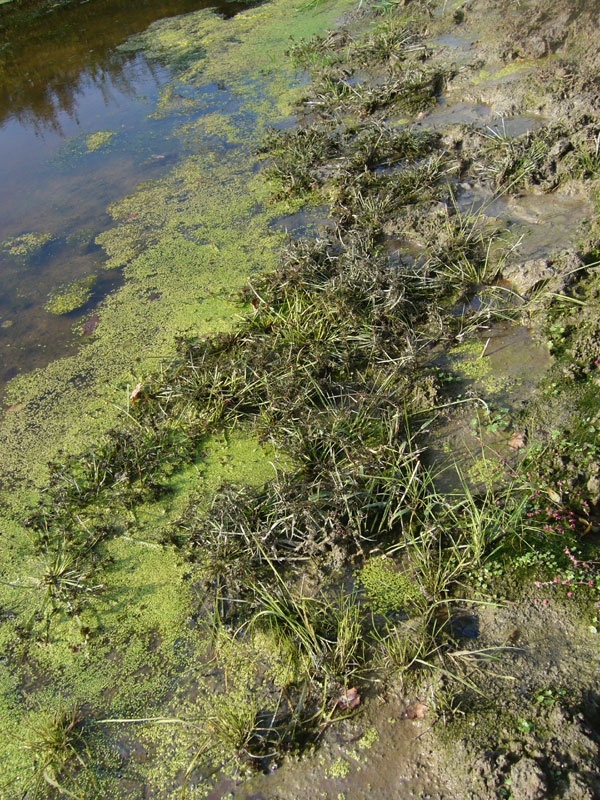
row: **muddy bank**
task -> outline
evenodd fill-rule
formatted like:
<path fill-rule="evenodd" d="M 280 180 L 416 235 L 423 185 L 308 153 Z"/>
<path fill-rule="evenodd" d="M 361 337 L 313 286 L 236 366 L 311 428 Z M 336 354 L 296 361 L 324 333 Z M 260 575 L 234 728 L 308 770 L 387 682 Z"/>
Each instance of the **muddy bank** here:
<path fill-rule="evenodd" d="M 346 10 L 342 4 L 321 20 L 303 15 L 289 57 L 302 75 L 283 102 L 277 94 L 291 77 L 268 73 L 232 80 L 239 98 L 261 96 L 248 139 L 236 104 L 226 122 L 226 140 L 243 146 L 223 170 L 208 206 L 203 155 L 112 207 L 116 226 L 100 238 L 110 258 L 132 277 L 158 280 L 157 263 L 190 263 L 181 285 L 195 275 L 195 256 L 247 260 L 249 242 L 263 242 L 264 225 L 306 227 L 261 263 L 238 299 L 239 318 L 218 335 L 193 316 L 170 361 L 130 383 L 119 423 L 78 456 L 56 459 L 27 520 L 15 514 L 12 558 L 23 565 L 5 590 L 7 731 L 27 720 L 32 729 L 25 747 L 7 749 L 13 781 L 19 769 L 53 793 L 30 750 L 51 758 L 51 777 L 70 791 L 114 797 L 330 797 L 547 797 L 593 798 L 597 793 L 598 506 L 598 259 L 594 98 L 560 97 L 550 77 L 585 50 L 574 15 L 567 37 L 540 54 L 521 54 L 492 8 L 374 7 Z M 196 47 L 200 30 L 221 58 L 187 62 L 177 91 L 165 90 L 162 109 L 185 107 L 207 81 L 235 69 L 242 55 L 257 57 L 264 47 L 257 25 L 283 50 L 290 9 L 283 0 L 236 18 L 236 43 L 207 14 L 158 25 L 130 44 L 177 60 Z M 59 753 L 42 746 L 47 720 L 71 737 Z M 327 207 L 329 219 L 316 236 L 303 223 Z M 76 703 L 70 718 L 51 696 L 59 690 Z M 279 124 L 266 131 L 264 109 L 279 109 Z M 215 142 L 223 143 L 223 119 L 214 115 Z M 281 115 L 292 110 L 300 123 L 290 127 Z M 36 606 L 18 599 L 27 588 Z M 510 108 L 512 123 L 494 115 Z"/>
<path fill-rule="evenodd" d="M 473 573 L 475 598 L 495 600 L 500 608 L 468 606 L 478 621 L 476 646 L 462 631 L 457 634 L 475 659 L 468 673 L 476 685 L 448 697 L 448 676 L 440 674 L 420 747 L 413 751 L 410 732 L 385 733 L 382 747 L 363 763 L 352 744 L 344 744 L 332 733 L 320 758 L 285 768 L 277 778 L 255 779 L 252 790 L 239 790 L 240 796 L 290 797 L 317 790 L 328 796 L 437 797 L 594 797 L 597 793 L 597 700 L 595 693 L 597 610 L 597 423 L 595 336 L 598 320 L 595 307 L 597 246 L 595 223 L 597 134 L 596 91 L 582 85 L 571 95 L 561 90 L 566 62 L 573 68 L 586 44 L 586 34 L 578 38 L 579 51 L 564 49 L 561 61 L 525 62 L 507 46 L 501 24 L 479 38 L 476 27 L 486 11 L 471 8 L 454 16 L 459 35 L 438 34 L 446 28 L 436 20 L 427 22 L 458 69 L 451 73 L 441 110 L 420 111 L 419 129 L 441 130 L 445 144 L 460 163 L 451 167 L 454 218 L 471 211 L 470 225 L 485 225 L 493 237 L 508 235 L 504 252 L 492 249 L 497 293 L 481 300 L 481 273 L 471 273 L 471 285 L 458 308 L 478 337 L 434 359 L 450 403 L 467 404 L 444 411 L 436 434 L 441 444 L 433 463 L 443 462 L 443 452 L 480 491 L 508 480 L 512 495 L 518 495 L 523 477 L 532 482 L 534 506 L 525 512 L 528 527 L 538 515 L 549 515 L 537 540 L 526 537 Z M 397 114 L 394 93 L 358 69 L 360 89 L 348 88 L 355 65 L 333 55 L 317 42 L 307 59 L 307 46 L 300 52 L 322 81 L 308 107 L 328 122 L 346 120 L 347 106 L 390 120 Z M 432 228 L 443 235 L 441 250 L 449 251 L 447 216 L 430 207 L 431 222 L 410 214 L 385 222 L 390 209 L 383 200 L 369 221 L 391 239 L 395 263 L 417 265 L 430 253 Z M 340 172 L 328 172 L 316 154 L 313 173 L 286 175 L 286 190 L 297 191 L 299 177 L 310 191 L 328 191 L 332 181 L 339 214 Z M 500 304 L 505 315 L 523 323 L 504 343 L 497 333 L 512 330 L 493 321 Z M 558 50 L 546 17 L 537 33 L 549 44 L 537 58 Z M 363 181 L 360 200 L 365 218 L 372 207 L 363 198 L 373 184 Z M 399 735 L 407 740 L 408 757 L 393 749 Z M 466 399 L 476 395 L 484 405 L 475 416 Z M 396 692 L 410 710 L 410 693 L 404 683 Z M 394 703 L 384 704 L 376 728 L 385 730 L 386 713 Z M 566 529 L 575 533 L 572 544 L 562 539 Z M 502 118 L 507 112 L 517 120 L 514 127 Z M 341 47 L 348 48 L 348 38 L 336 34 Z M 578 37 L 570 28 L 560 42 Z M 422 684 L 418 703 L 429 699 Z M 493 670 L 482 666 L 489 657 L 495 662 Z M 513 295 L 498 302 L 504 288 Z M 435 54 L 432 74 L 440 67 Z M 358 738 L 369 728 L 357 728 Z"/>

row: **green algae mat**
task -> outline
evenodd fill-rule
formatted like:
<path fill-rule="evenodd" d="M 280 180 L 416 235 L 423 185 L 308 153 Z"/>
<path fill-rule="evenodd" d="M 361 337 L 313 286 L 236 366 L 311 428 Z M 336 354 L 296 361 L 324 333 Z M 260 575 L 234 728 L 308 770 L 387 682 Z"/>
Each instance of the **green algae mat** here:
<path fill-rule="evenodd" d="M 2 419 L 2 481 L 38 479 L 43 473 L 45 464 L 60 448 L 72 450 L 110 422 L 125 397 L 126 383 L 172 352 L 175 336 L 191 328 L 199 333 L 230 325 L 233 307 L 228 300 L 252 273 L 272 266 L 280 237 L 270 232 L 269 223 L 280 215 L 285 207 L 265 206 L 267 191 L 256 173 L 259 160 L 255 153 L 266 128 L 290 114 L 296 73 L 285 65 L 290 36 L 303 37 L 324 29 L 346 6 L 326 5 L 317 10 L 300 11 L 271 2 L 226 21 L 206 10 L 151 26 L 148 32 L 129 43 L 130 48 L 147 48 L 149 53 L 180 66 L 176 80 L 165 88 L 156 114 L 195 110 L 198 117 L 181 131 L 189 149 L 198 149 L 161 180 L 144 185 L 109 208 L 116 225 L 97 239 L 107 253 L 106 267 L 122 266 L 126 284 L 105 302 L 92 341 L 83 343 L 75 354 L 13 381 L 7 390 L 7 404 L 14 409 Z M 227 87 L 225 111 L 213 110 L 214 98 L 206 89 L 217 83 Z M 123 386 L 123 393 L 114 392 L 115 385 Z M 201 55 L 196 51 L 198 40 L 202 42 Z"/>
<path fill-rule="evenodd" d="M 562 68 L 551 58 L 493 44 L 505 19 L 494 15 L 487 38 L 464 60 L 464 10 L 375 3 L 364 9 L 345 3 L 295 5 L 275 0 L 224 21 L 206 10 L 159 22 L 123 45 L 173 69 L 153 115 L 182 115 L 176 134 L 188 152 L 163 178 L 148 182 L 110 207 L 113 225 L 96 238 L 106 255 L 105 270 L 123 271 L 124 285 L 100 306 L 87 339 L 73 356 L 12 383 L 4 422 L 0 680 L 4 765 L 0 797 L 369 799 L 417 795 L 435 797 L 593 797 L 597 718 L 598 536 L 598 231 L 593 219 L 560 228 L 561 253 L 547 245 L 540 259 L 525 254 L 524 209 L 541 193 L 581 194 L 581 210 L 597 201 L 596 124 L 564 100 L 561 71 L 536 110 L 560 108 L 565 120 L 512 136 L 463 123 L 435 127 L 455 98 L 484 115 L 478 93 L 531 119 L 532 75 Z M 67 284 L 55 296 L 57 313 L 68 313 L 93 287 Z M 11 243 L 19 251 L 38 246 L 34 238 Z M 512 52 L 528 69 L 504 68 Z M 489 10 L 473 3 L 474 27 Z M 284 237 L 285 225 L 305 230 L 302 236 Z M 479 192 L 485 202 L 464 207 Z"/>
<path fill-rule="evenodd" d="M 122 268 L 125 284 L 102 304 L 91 340 L 83 341 L 72 355 L 13 381 L 8 389 L 1 436 L 4 515 L 2 521 L 2 638 L 2 753 L 1 798 L 35 795 L 34 765 L 40 766 L 40 754 L 26 748 L 27 733 L 65 713 L 74 701 L 105 717 L 163 716 L 179 683 L 183 707 L 195 705 L 194 697 L 185 698 L 185 685 L 200 659 L 196 647 L 207 638 L 190 617 L 195 592 L 186 581 L 186 567 L 160 544 L 163 530 L 182 508 L 192 486 L 208 493 L 226 480 L 260 483 L 273 474 L 272 455 L 245 433 L 208 444 L 201 463 L 174 478 L 169 500 L 130 511 L 121 532 L 101 556 L 106 568 L 101 586 L 90 586 L 90 597 L 101 590 L 102 604 L 53 625 L 48 639 L 41 632 L 53 602 L 43 581 L 49 566 L 34 550 L 21 523 L 24 507 L 34 500 L 47 475 L 47 463 L 61 452 L 78 452 L 127 412 L 129 397 L 140 376 L 174 354 L 175 337 L 187 331 L 198 335 L 230 328 L 238 311 L 231 299 L 251 275 L 273 266 L 282 235 L 269 227 L 290 205 L 266 205 L 267 190 L 257 175 L 259 159 L 255 152 L 266 128 L 289 115 L 297 78 L 284 56 L 291 36 L 309 36 L 326 28 L 350 4 L 333 2 L 314 10 L 299 11 L 294 2 L 271 2 L 226 21 L 207 10 L 158 23 L 126 45 L 178 67 L 175 81 L 164 89 L 156 114 L 195 111 L 195 121 L 180 128 L 190 154 L 162 179 L 145 184 L 109 208 L 115 224 L 97 239 L 107 253 L 106 269 Z M 174 750 L 173 729 L 148 727 L 151 743 L 136 745 L 140 732 L 98 727 L 90 741 L 95 766 L 82 778 L 86 797 L 169 796 L 194 751 L 194 733 L 180 725 Z M 62 288 L 50 301 L 51 311 L 58 314 L 84 303 L 87 286 Z M 216 82 L 227 85 L 227 102 L 205 110 L 207 87 Z M 141 748 L 147 753 L 131 770 L 122 768 L 123 753 Z M 20 252 L 45 243 L 43 234 L 7 244 Z M 74 581 L 80 580 L 66 554 L 53 568 Z M 52 794 L 55 765 L 47 764 L 43 787 Z M 101 131 L 87 148 L 102 146 L 109 137 Z"/>

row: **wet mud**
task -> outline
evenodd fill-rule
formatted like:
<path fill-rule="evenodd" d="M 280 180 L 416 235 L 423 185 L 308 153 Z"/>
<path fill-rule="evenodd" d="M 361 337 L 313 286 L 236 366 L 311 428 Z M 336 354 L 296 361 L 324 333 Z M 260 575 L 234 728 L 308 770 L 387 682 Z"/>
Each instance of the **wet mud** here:
<path fill-rule="evenodd" d="M 292 10 L 288 0 L 276 0 L 225 21 L 206 11 L 159 22 L 129 40 L 124 49 L 174 70 L 156 102 L 156 118 L 179 117 L 182 148 L 159 175 L 107 207 L 112 223 L 93 237 L 116 284 L 66 284 L 56 297 L 84 340 L 75 355 L 11 382 L 4 419 L 1 632 L 7 656 L 0 664 L 6 767 L 0 797 L 35 796 L 35 779 L 49 798 L 66 791 L 97 798 L 243 798 L 247 800 L 465 798 L 593 800 L 598 794 L 598 669 L 600 453 L 598 444 L 599 230 L 597 224 L 600 118 L 594 67 L 593 6 L 572 4 L 565 10 L 481 2 L 450 8 L 415 2 L 405 8 L 345 3 Z M 35 237 L 6 239 L 4 251 L 21 260 L 57 246 L 55 233 L 40 226 Z M 69 719 L 55 697 L 66 696 L 76 710 L 66 747 L 52 751 L 43 737 L 51 724 L 64 732 Z M 112 136 L 86 138 L 85 150 L 112 146 Z"/>

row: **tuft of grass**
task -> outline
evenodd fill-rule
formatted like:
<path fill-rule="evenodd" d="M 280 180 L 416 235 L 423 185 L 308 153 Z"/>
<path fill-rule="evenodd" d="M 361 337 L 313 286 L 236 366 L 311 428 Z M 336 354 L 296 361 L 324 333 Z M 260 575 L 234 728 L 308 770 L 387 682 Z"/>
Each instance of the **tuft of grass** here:
<path fill-rule="evenodd" d="M 316 34 L 309 40 L 301 39 L 297 42 L 293 42 L 287 53 L 293 64 L 306 70 L 330 66 L 343 59 L 340 50 L 349 42 L 349 35 L 345 30 L 329 31 L 324 36 Z"/>
<path fill-rule="evenodd" d="M 42 575 L 37 581 L 37 586 L 42 594 L 40 611 L 46 623 L 46 638 L 53 616 L 63 614 L 75 618 L 80 628 L 84 629 L 80 619 L 80 614 L 85 605 L 104 588 L 104 583 L 92 583 L 93 572 L 89 565 L 79 562 L 74 554 L 68 552 L 64 545 L 60 549 L 49 553 L 45 556 Z"/>
<path fill-rule="evenodd" d="M 600 130 L 595 135 L 589 136 L 585 142 L 576 150 L 576 156 L 574 173 L 577 178 L 584 179 L 588 179 L 597 175 L 600 171 Z"/>
<path fill-rule="evenodd" d="M 515 191 L 535 185 L 546 184 L 549 191 L 558 185 L 559 177 L 551 173 L 547 161 L 553 144 L 565 136 L 566 130 L 561 124 L 544 127 L 538 130 L 529 132 L 517 137 L 510 137 L 503 131 L 490 130 L 486 137 L 486 161 L 483 171 L 492 177 L 496 186 L 504 191 Z"/>
<path fill-rule="evenodd" d="M 280 638 L 287 644 L 292 643 L 297 649 L 297 662 L 303 665 L 307 680 L 322 683 L 328 680 L 350 681 L 357 670 L 364 664 L 364 647 L 361 635 L 360 610 L 354 595 L 339 595 L 334 603 L 322 597 L 307 596 L 301 589 L 297 594 L 286 587 L 282 581 L 274 592 L 262 583 L 256 587 L 260 606 L 251 621 L 252 626 L 266 626 L 276 639 Z"/>
<path fill-rule="evenodd" d="M 386 65 L 392 68 L 404 61 L 411 55 L 416 53 L 421 54 L 425 51 L 425 47 L 420 41 L 420 37 L 414 26 L 406 27 L 393 17 L 379 25 L 365 37 L 357 41 L 351 49 L 349 56 L 363 67 L 368 68 L 376 64 Z"/>
<path fill-rule="evenodd" d="M 29 724 L 29 733 L 22 747 L 31 754 L 34 764 L 34 773 L 32 795 L 34 800 L 49 792 L 53 795 L 62 795 L 80 800 L 84 797 L 78 782 L 78 775 L 83 771 L 89 775 L 87 764 L 89 752 L 83 736 L 82 727 L 83 718 L 80 710 L 75 703 L 67 704 L 60 698 L 54 712 L 40 712 Z"/>
<path fill-rule="evenodd" d="M 346 72 L 336 67 L 332 67 L 322 71 L 314 82 L 310 101 L 310 109 L 325 120 L 330 120 L 348 113 L 354 113 L 364 118 L 390 107 L 399 112 L 415 115 L 427 109 L 434 104 L 436 97 L 440 94 L 448 75 L 439 69 L 408 68 L 383 83 L 358 82 L 347 76 Z"/>
<path fill-rule="evenodd" d="M 287 131 L 279 131 L 272 129 L 267 132 L 263 141 L 260 152 L 269 153 L 270 161 L 266 174 L 268 178 L 281 188 L 275 196 L 290 195 L 305 195 L 319 188 L 321 183 L 318 173 L 320 167 L 338 155 L 340 150 L 339 138 L 314 126 Z"/>
<path fill-rule="evenodd" d="M 408 678 L 411 672 L 415 673 L 421 668 L 430 671 L 440 650 L 440 644 L 426 628 L 410 627 L 400 624 L 387 626 L 376 638 L 376 646 L 374 654 L 374 664 L 385 674 L 406 685 L 410 682 Z"/>

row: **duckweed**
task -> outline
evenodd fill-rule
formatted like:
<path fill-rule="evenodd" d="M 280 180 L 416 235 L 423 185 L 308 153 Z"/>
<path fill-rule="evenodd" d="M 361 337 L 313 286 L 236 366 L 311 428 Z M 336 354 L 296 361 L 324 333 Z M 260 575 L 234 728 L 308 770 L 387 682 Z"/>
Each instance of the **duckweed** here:
<path fill-rule="evenodd" d="M 383 557 L 370 557 L 358 571 L 357 576 L 368 600 L 373 609 L 381 613 L 396 612 L 406 612 L 420 596 L 420 590 L 416 581 L 404 572 L 394 567 L 390 560 Z"/>
<path fill-rule="evenodd" d="M 101 130 L 90 134 L 85 137 L 85 144 L 88 152 L 92 152 L 97 150 L 107 144 L 112 139 L 115 134 L 115 131 L 105 130 Z"/>
<path fill-rule="evenodd" d="M 29 232 L 4 240 L 0 246 L 12 255 L 27 258 L 35 255 L 48 243 L 54 238 L 52 234 L 46 232 L 42 233 Z"/>
<path fill-rule="evenodd" d="M 91 299 L 97 278 L 94 274 L 61 286 L 53 292 L 45 306 L 46 311 L 53 314 L 60 315 L 69 313 L 83 306 Z"/>

